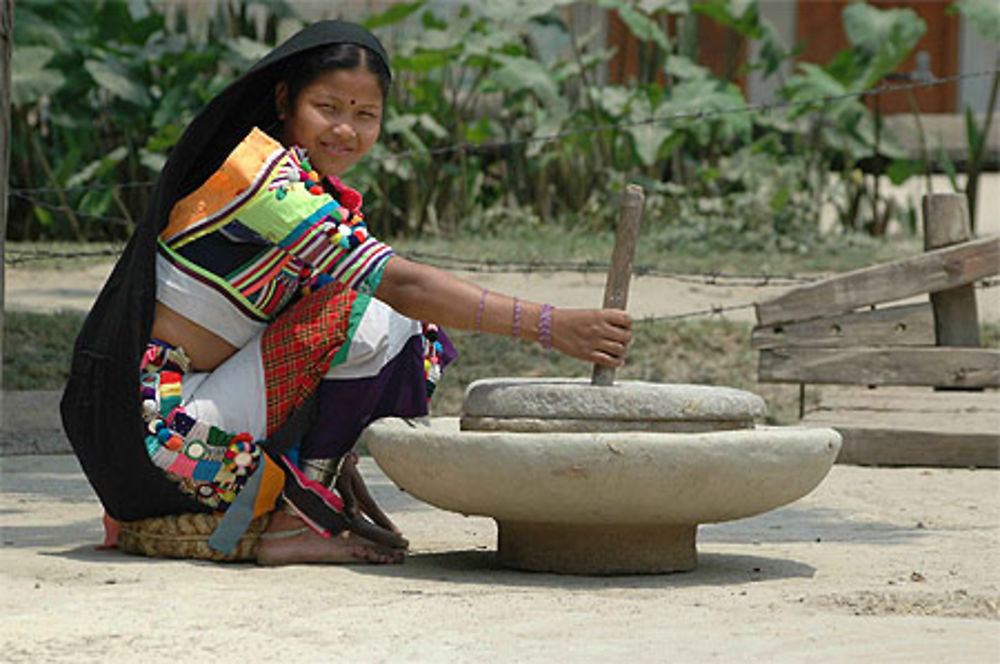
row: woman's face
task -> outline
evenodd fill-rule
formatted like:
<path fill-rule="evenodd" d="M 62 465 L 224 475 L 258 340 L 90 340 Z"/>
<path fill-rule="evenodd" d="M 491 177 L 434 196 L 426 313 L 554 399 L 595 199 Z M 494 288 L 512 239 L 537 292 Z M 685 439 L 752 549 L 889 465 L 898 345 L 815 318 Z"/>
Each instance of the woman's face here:
<path fill-rule="evenodd" d="M 362 67 L 350 70 L 341 69 L 324 72 L 300 91 L 293 107 L 288 107 L 287 88 L 282 81 L 276 88 L 277 103 L 284 115 L 284 137 L 287 145 L 297 145 L 306 149 L 312 166 L 323 176 L 340 176 L 355 164 L 373 145 L 379 136 L 383 109 L 383 98 L 376 77 Z"/>

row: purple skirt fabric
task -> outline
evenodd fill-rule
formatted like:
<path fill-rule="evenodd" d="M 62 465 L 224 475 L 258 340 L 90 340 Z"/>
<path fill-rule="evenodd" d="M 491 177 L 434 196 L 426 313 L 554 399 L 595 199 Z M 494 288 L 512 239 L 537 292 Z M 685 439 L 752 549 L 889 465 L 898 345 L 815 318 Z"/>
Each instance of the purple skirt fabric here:
<path fill-rule="evenodd" d="M 318 415 L 315 422 L 304 437 L 298 454 L 298 458 L 337 458 L 351 450 L 365 427 L 381 417 L 420 417 L 428 414 L 428 388 L 424 370 L 424 339 L 419 335 L 412 336 L 402 350 L 374 376 L 339 380 L 323 379 L 317 391 Z M 456 358 L 458 353 L 443 331 L 438 331 L 437 341 L 441 344 L 440 355 L 442 368 Z"/>

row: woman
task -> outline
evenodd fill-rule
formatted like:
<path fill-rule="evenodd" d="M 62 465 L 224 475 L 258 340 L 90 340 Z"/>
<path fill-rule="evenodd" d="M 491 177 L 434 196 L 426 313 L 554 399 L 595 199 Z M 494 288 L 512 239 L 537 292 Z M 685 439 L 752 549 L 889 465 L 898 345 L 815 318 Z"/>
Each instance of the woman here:
<path fill-rule="evenodd" d="M 620 310 L 564 310 L 490 293 L 445 272 L 402 259 L 369 235 L 360 214 L 360 196 L 339 180 L 377 141 L 390 77 L 388 58 L 377 38 L 355 24 L 329 20 L 312 25 L 285 42 L 207 105 L 179 140 L 158 181 L 151 204 L 88 317 L 78 339 L 62 407 L 64 426 L 87 475 L 112 519 L 131 520 L 196 511 L 225 512 L 210 544 L 228 552 L 254 516 L 273 514 L 257 554 L 260 563 L 400 561 L 407 542 L 367 494 L 348 453 L 361 429 L 377 416 L 426 414 L 427 385 L 452 354 L 448 341 L 418 319 L 538 342 L 578 359 L 613 367 L 621 364 L 630 340 L 630 318 Z"/>

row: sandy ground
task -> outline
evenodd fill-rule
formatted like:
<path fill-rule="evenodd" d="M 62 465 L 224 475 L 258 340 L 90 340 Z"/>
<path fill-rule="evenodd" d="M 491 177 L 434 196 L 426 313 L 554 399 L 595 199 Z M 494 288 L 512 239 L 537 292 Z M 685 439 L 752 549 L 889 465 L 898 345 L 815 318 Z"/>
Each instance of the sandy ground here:
<path fill-rule="evenodd" d="M 362 467 L 376 494 L 411 539 L 413 551 L 403 566 L 326 566 L 274 568 L 149 559 L 92 550 L 99 536 L 99 506 L 72 456 L 1 458 L 0 661 L 11 662 L 169 661 L 204 658 L 257 662 L 280 656 L 282 661 L 498 661 L 845 662 L 1000 662 L 1000 484 L 996 470 L 882 469 L 836 466 L 812 495 L 763 516 L 699 529 L 699 567 L 693 572 L 660 576 L 577 577 L 503 570 L 494 564 L 495 530 L 492 521 L 435 510 L 399 492 L 367 458 Z"/>

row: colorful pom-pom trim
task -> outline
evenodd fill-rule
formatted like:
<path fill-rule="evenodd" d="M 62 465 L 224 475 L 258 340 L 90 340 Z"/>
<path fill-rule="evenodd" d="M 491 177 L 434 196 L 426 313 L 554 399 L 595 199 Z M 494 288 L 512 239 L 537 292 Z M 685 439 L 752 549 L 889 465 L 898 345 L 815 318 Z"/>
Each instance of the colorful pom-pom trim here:
<path fill-rule="evenodd" d="M 186 413 L 180 405 L 182 390 L 182 375 L 191 366 L 183 350 L 155 341 L 149 344 L 141 359 L 142 375 L 140 383 L 143 417 L 150 435 L 145 440 L 147 451 L 154 464 L 176 479 L 181 490 L 202 504 L 214 509 L 225 510 L 235 499 L 239 490 L 260 465 L 262 450 L 249 433 L 230 434 L 216 427 L 203 424 Z"/>

